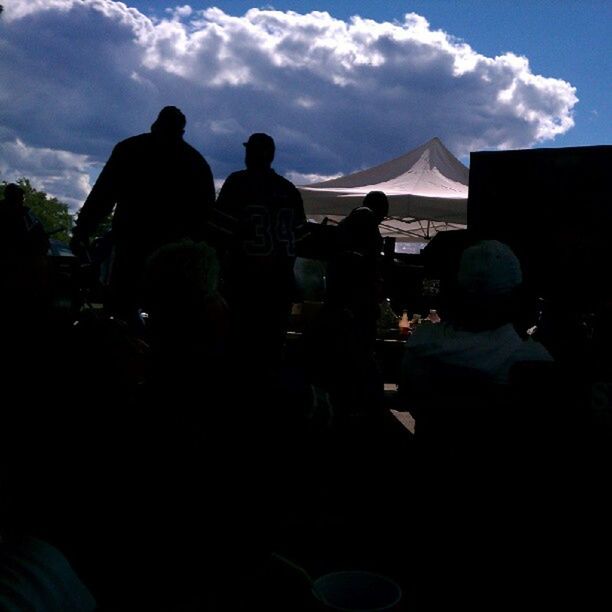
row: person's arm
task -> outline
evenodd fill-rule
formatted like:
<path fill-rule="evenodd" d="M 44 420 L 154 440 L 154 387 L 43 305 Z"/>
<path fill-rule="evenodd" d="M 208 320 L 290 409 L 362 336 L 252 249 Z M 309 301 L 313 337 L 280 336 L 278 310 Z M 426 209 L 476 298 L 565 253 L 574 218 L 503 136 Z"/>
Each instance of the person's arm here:
<path fill-rule="evenodd" d="M 75 242 L 85 244 L 103 219 L 111 213 L 115 205 L 118 191 L 117 185 L 119 181 L 120 152 L 116 146 L 109 159 L 105 165 L 86 200 L 80 210 L 73 232 L 73 237 L 71 245 Z"/>
<path fill-rule="evenodd" d="M 211 209 L 207 221 L 206 234 L 211 244 L 221 250 L 231 244 L 237 234 L 238 228 L 238 221 L 234 213 L 237 197 L 234 178 L 231 174 L 225 181 L 221 189 L 218 197 Z"/>
<path fill-rule="evenodd" d="M 219 195 L 216 201 L 215 208 L 232 215 L 238 206 L 239 198 L 238 179 L 235 173 L 229 175 L 224 182 L 219 193 Z"/>
<path fill-rule="evenodd" d="M 310 234 L 310 230 L 304 209 L 302 197 L 298 189 L 294 187 L 294 223 L 295 225 L 294 230 L 296 243 L 298 243 Z"/>
<path fill-rule="evenodd" d="M 213 175 L 210 166 L 203 157 L 197 152 L 197 166 L 196 173 L 197 179 L 193 195 L 190 199 L 192 206 L 190 210 L 190 214 L 193 220 L 189 231 L 192 238 L 197 241 L 204 240 L 211 242 L 210 232 L 208 227 L 209 221 L 213 215 L 213 208 L 215 204 L 215 192 Z"/>
<path fill-rule="evenodd" d="M 216 196 L 212 171 L 208 163 L 204 160 L 204 166 L 202 172 L 202 177 L 204 188 L 204 205 L 207 210 L 215 205 L 215 200 Z"/>

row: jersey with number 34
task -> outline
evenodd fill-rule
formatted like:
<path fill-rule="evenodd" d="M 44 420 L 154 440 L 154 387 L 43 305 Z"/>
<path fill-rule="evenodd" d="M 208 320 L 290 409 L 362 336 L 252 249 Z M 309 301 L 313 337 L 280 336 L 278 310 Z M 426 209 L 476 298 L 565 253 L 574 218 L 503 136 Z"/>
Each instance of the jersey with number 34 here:
<path fill-rule="evenodd" d="M 217 209 L 226 216 L 236 255 L 249 258 L 258 258 L 271 259 L 295 257 L 295 245 L 306 223 L 302 200 L 299 192 L 292 183 L 272 170 L 261 172 L 243 170 L 230 175 L 224 183 L 217 201 Z"/>

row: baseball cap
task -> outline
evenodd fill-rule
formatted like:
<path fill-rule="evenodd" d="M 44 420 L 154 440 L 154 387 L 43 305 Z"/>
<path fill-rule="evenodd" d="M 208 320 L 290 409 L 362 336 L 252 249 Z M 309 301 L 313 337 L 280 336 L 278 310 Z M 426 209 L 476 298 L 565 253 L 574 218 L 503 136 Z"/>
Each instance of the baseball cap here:
<path fill-rule="evenodd" d="M 472 296 L 496 296 L 510 293 L 522 283 L 522 272 L 520 262 L 508 245 L 496 240 L 484 240 L 466 248 L 461 257 L 457 277 L 457 287 L 465 293 Z"/>

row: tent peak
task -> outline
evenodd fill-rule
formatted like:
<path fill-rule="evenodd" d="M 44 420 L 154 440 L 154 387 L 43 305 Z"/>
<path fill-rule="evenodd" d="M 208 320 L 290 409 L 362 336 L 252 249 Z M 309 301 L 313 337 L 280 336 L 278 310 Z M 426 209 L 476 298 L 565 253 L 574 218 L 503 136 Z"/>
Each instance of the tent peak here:
<path fill-rule="evenodd" d="M 337 188 L 367 186 L 379 183 L 384 183 L 402 176 L 421 175 L 435 172 L 457 183 L 467 185 L 469 171 L 445 146 L 437 136 L 405 154 L 370 168 L 352 173 L 338 178 L 303 186 L 307 188 Z"/>
<path fill-rule="evenodd" d="M 436 136 L 423 144 L 399 157 L 367 169 L 320 183 L 299 187 L 307 214 L 313 216 L 345 216 L 362 201 L 364 196 L 371 191 L 383 191 L 388 195 L 390 206 L 390 216 L 396 219 L 417 219 L 440 223 L 451 223 L 465 225 L 466 219 L 469 171 L 443 144 Z"/>

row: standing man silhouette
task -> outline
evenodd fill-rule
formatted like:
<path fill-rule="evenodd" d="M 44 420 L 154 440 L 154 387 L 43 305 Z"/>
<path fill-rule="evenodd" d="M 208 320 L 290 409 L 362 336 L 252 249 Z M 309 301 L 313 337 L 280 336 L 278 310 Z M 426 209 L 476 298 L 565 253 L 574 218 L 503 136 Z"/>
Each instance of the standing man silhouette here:
<path fill-rule="evenodd" d="M 182 112 L 174 106 L 166 106 L 160 112 L 150 131 L 118 142 L 79 213 L 71 244 L 76 253 L 87 247 L 89 238 L 103 219 L 114 210 L 112 229 L 114 251 L 109 284 L 110 293 L 108 311 L 131 322 L 135 320 L 140 304 L 140 284 L 145 262 L 149 255 L 163 245 L 185 238 L 202 240 L 207 214 L 214 204 L 215 194 L 212 172 L 204 157 L 183 139 L 186 120 Z"/>
<path fill-rule="evenodd" d="M 217 223 L 225 226 L 227 250 L 224 269 L 224 293 L 231 309 L 236 330 L 248 332 L 249 344 L 257 348 L 258 358 L 252 365 L 275 367 L 279 363 L 286 332 L 294 288 L 295 243 L 305 232 L 306 220 L 301 196 L 295 186 L 272 169 L 275 152 L 275 141 L 266 133 L 254 133 L 244 145 L 246 169 L 232 173 L 225 181 L 217 201 Z"/>
<path fill-rule="evenodd" d="M 328 267 L 328 297 L 337 298 L 339 294 L 345 294 L 342 299 L 351 301 L 351 309 L 366 349 L 373 352 L 375 345 L 378 319 L 380 314 L 379 305 L 383 297 L 382 251 L 383 243 L 379 228 L 380 224 L 388 214 L 389 207 L 388 198 L 383 191 L 371 191 L 365 195 L 361 205 L 352 210 L 350 214 L 338 224 L 338 253 L 330 261 Z M 352 276 L 354 280 L 347 286 L 346 279 Z"/>

